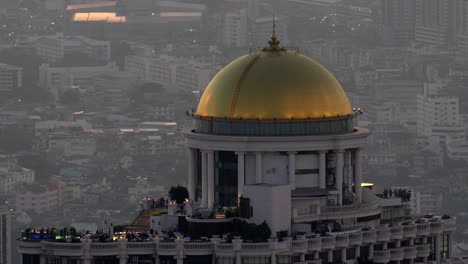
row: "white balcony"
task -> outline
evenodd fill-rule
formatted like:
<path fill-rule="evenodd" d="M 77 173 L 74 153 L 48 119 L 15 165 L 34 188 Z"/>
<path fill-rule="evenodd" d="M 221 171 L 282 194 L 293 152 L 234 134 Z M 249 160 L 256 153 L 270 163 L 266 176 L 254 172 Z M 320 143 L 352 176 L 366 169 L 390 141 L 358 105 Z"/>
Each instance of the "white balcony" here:
<path fill-rule="evenodd" d="M 216 252 L 230 252 L 234 250 L 234 244 L 228 243 L 217 243 L 219 244 L 215 244 L 215 248 Z"/>
<path fill-rule="evenodd" d="M 172 242 L 158 242 L 160 243 L 156 243 L 156 248 L 159 256 L 160 255 L 167 256 L 171 255 L 175 255 L 177 250 L 177 246 L 176 243 Z"/>
<path fill-rule="evenodd" d="M 418 245 L 416 246 L 417 250 L 417 257 L 428 257 L 430 253 L 430 246 L 429 244 L 425 244 L 423 245 Z"/>
<path fill-rule="evenodd" d="M 91 243 L 90 250 L 90 255 L 93 256 L 102 256 L 119 255 L 120 251 L 120 243 L 118 242 L 113 242 L 109 243 Z"/>
<path fill-rule="evenodd" d="M 343 234 L 341 235 L 337 235 L 335 239 L 335 247 L 338 248 L 346 248 L 348 246 L 349 242 L 349 235 L 347 234 Z"/>
<path fill-rule="evenodd" d="M 320 259 L 316 260 L 310 260 L 304 263 L 309 264 L 322 264 L 322 260 Z"/>
<path fill-rule="evenodd" d="M 322 249 L 334 249 L 335 247 L 335 236 L 325 236 L 327 237 L 322 237 Z"/>
<path fill-rule="evenodd" d="M 308 250 L 308 240 L 304 240 L 306 239 L 302 240 L 295 240 L 291 241 L 291 247 L 292 251 L 297 252 L 306 253 Z"/>
<path fill-rule="evenodd" d="M 388 263 L 390 260 L 390 253 L 388 249 L 386 250 L 378 250 L 374 251 L 373 257 L 373 261 L 376 263 Z"/>
<path fill-rule="evenodd" d="M 405 247 L 404 250 L 404 258 L 407 259 L 413 259 L 417 257 L 417 251 L 416 246 L 408 246 L 410 247 Z"/>
<path fill-rule="evenodd" d="M 184 254 L 189 255 L 208 255 L 212 254 L 213 250 L 213 243 L 208 242 L 202 243 L 189 242 L 185 242 L 184 245 Z"/>
<path fill-rule="evenodd" d="M 406 238 L 412 238 L 416 237 L 417 228 L 415 224 L 410 224 L 412 225 L 403 225 L 403 237 Z"/>
<path fill-rule="evenodd" d="M 452 218 L 454 217 L 447 219 L 443 219 L 442 221 L 443 223 L 443 227 L 444 231 L 455 231 L 456 229 L 456 218 Z"/>
<path fill-rule="evenodd" d="M 390 228 L 390 238 L 393 239 L 402 239 L 403 237 L 403 227 L 401 226 L 394 226 Z"/>
<path fill-rule="evenodd" d="M 432 235 L 441 234 L 443 231 L 443 222 L 441 221 L 433 221 L 435 222 L 430 222 L 430 234 Z"/>
<path fill-rule="evenodd" d="M 81 243 L 60 243 L 46 242 L 42 242 L 43 248 L 43 250 L 47 251 L 48 253 L 49 254 L 57 256 L 82 256 L 83 254 L 83 244 Z"/>
<path fill-rule="evenodd" d="M 317 238 L 312 238 L 308 240 L 308 251 L 320 251 L 322 246 L 322 239 L 319 237 L 315 237 Z"/>
<path fill-rule="evenodd" d="M 376 232 L 377 235 L 376 240 L 380 242 L 385 242 L 390 240 L 390 228 L 387 228 L 384 227 L 377 229 Z"/>
<path fill-rule="evenodd" d="M 32 255 L 37 254 L 41 254 L 42 250 L 42 246 L 41 242 L 37 241 L 18 241 L 18 249 L 19 253 L 24 254 L 30 254 Z"/>
<path fill-rule="evenodd" d="M 300 205 L 295 204 L 293 200 L 293 218 L 293 223 L 299 223 L 332 219 L 342 219 L 351 218 L 372 216 L 381 213 L 381 209 L 378 205 L 378 201 L 377 200 L 367 203 L 349 205 L 337 206 L 326 206 L 320 207 L 319 214 L 317 208 L 303 207 L 298 206 Z"/>
<path fill-rule="evenodd" d="M 243 243 L 241 246 L 241 254 L 244 255 L 255 255 L 263 253 L 266 254 L 270 254 L 272 250 L 272 244 L 268 243 Z"/>
<path fill-rule="evenodd" d="M 429 223 L 417 223 L 417 236 L 428 236 L 430 232 L 430 227 Z"/>
<path fill-rule="evenodd" d="M 149 255 L 154 254 L 156 249 L 155 244 L 154 242 L 130 242 L 125 244 L 127 244 L 127 254 L 132 255 Z"/>
<path fill-rule="evenodd" d="M 355 245 L 361 245 L 363 241 L 363 233 L 361 232 L 357 232 L 349 234 L 349 244 L 350 246 Z"/>
<path fill-rule="evenodd" d="M 389 249 L 390 255 L 390 260 L 393 261 L 400 261 L 404 259 L 404 248 L 392 248 L 394 249 Z"/>
<path fill-rule="evenodd" d="M 372 244 L 376 242 L 377 237 L 376 230 L 367 230 L 362 232 L 363 234 L 363 243 L 370 244 Z"/>

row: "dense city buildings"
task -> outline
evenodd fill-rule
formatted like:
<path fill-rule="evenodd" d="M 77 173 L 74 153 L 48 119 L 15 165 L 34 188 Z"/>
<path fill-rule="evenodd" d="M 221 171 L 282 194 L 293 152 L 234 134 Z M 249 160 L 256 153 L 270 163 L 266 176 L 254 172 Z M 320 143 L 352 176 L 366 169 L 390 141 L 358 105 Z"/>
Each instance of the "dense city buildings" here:
<path fill-rule="evenodd" d="M 12 226 L 12 222 L 11 213 L 8 207 L 2 205 L 0 208 L 0 263 L 7 264 L 12 263 L 12 234 L 11 230 Z"/>
<path fill-rule="evenodd" d="M 465 208 L 468 201 L 468 92 L 468 2 L 464 0 L 88 0 L 0 0 L 0 201 L 11 220 L 11 259 L 6 264 L 31 263 L 203 263 L 392 263 L 468 263 L 468 215 Z"/>

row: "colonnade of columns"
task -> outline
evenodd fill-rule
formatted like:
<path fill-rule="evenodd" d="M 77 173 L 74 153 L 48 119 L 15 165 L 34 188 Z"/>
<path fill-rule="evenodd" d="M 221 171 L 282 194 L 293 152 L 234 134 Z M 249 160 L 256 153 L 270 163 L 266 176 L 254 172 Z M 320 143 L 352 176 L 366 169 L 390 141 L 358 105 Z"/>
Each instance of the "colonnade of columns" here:
<path fill-rule="evenodd" d="M 362 162 L 361 151 L 358 147 L 357 149 L 342 149 L 326 151 L 322 150 L 318 151 L 319 155 L 319 178 L 318 180 L 320 189 L 326 189 L 327 185 L 327 155 L 335 155 L 335 183 L 338 199 L 338 205 L 342 204 L 344 194 L 343 193 L 344 186 L 351 192 L 355 192 L 356 198 L 359 203 L 362 201 L 362 192 L 361 188 L 362 176 Z M 215 182 L 214 175 L 215 175 L 214 150 L 201 150 L 201 206 L 212 208 L 214 204 Z M 188 176 L 188 186 L 189 196 L 194 200 L 197 181 L 197 149 L 188 149 L 188 163 L 189 167 Z M 237 157 L 238 175 L 238 196 L 242 195 L 243 188 L 245 184 L 245 172 L 246 152 L 240 151 L 236 153 Z M 288 152 L 288 174 L 289 184 L 293 191 L 296 187 L 296 158 L 297 152 Z M 264 182 L 263 177 L 263 152 L 255 152 L 255 184 L 260 184 Z M 352 157 L 354 157 L 354 165 L 352 162 Z"/>

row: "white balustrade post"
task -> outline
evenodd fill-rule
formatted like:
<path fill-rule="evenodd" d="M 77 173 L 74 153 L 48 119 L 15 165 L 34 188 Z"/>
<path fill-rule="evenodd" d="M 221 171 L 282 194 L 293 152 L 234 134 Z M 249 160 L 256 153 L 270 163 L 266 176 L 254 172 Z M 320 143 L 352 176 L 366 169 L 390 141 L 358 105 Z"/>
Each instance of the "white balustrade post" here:
<path fill-rule="evenodd" d="M 189 198 L 194 201 L 195 201 L 196 196 L 195 198 L 196 177 L 196 150 L 189 147 L 187 151 L 188 155 L 188 184 Z"/>
<path fill-rule="evenodd" d="M 354 167 L 354 177 L 355 181 L 354 183 L 356 195 L 359 204 L 360 203 L 362 202 L 362 189 L 361 185 L 362 181 L 362 150 L 358 148 L 359 149 L 355 149 L 354 153 L 355 157 L 354 162 L 355 162 Z"/>
<path fill-rule="evenodd" d="M 213 208 L 214 204 L 214 193 L 215 189 L 214 187 L 215 183 L 214 178 L 214 152 L 212 151 L 208 151 L 208 177 L 208 206 L 209 208 Z"/>
<path fill-rule="evenodd" d="M 344 150 L 338 149 L 340 150 L 336 150 L 336 166 L 335 171 L 336 183 L 336 187 L 338 194 L 338 204 L 342 206 L 343 196 L 343 177 L 344 157 Z"/>
<path fill-rule="evenodd" d="M 203 207 L 208 207 L 208 185 L 207 162 L 207 155 L 206 151 L 203 151 L 202 154 L 202 198 L 202 203 L 201 203 Z"/>

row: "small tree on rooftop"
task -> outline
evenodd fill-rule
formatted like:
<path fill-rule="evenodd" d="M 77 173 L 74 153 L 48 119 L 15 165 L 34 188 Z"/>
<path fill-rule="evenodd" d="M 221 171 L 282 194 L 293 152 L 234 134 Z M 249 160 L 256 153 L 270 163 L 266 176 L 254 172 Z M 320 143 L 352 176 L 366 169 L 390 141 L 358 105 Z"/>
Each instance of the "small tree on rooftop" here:
<path fill-rule="evenodd" d="M 189 194 L 187 188 L 183 186 L 178 185 L 176 186 L 172 186 L 169 191 L 169 195 L 171 199 L 171 200 L 175 200 L 177 204 L 180 204 L 184 202 L 185 200 L 185 199 L 189 198 Z"/>

